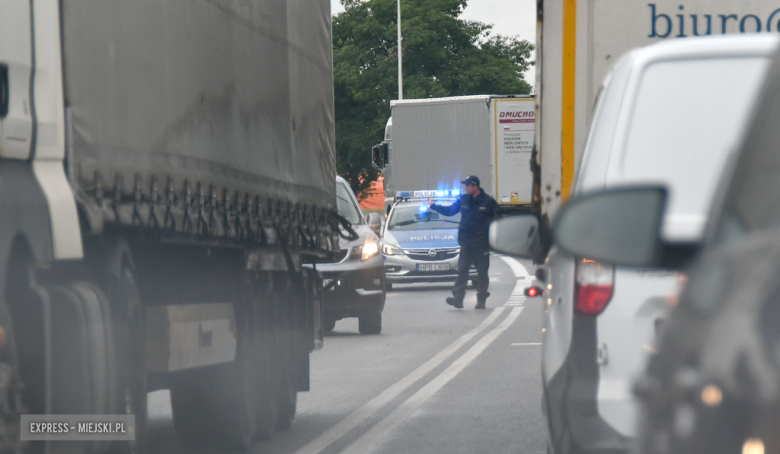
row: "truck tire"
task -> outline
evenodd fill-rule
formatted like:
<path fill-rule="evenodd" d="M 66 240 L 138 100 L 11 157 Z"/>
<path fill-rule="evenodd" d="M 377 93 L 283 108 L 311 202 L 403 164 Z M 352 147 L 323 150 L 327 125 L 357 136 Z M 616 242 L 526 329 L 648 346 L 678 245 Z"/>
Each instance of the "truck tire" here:
<path fill-rule="evenodd" d="M 182 445 L 192 450 L 200 450 L 204 449 L 244 451 L 250 448 L 255 439 L 270 437 L 270 431 L 265 430 L 263 410 L 268 408 L 262 401 L 262 391 L 256 382 L 259 366 L 242 354 L 233 362 L 225 364 L 187 371 L 181 375 L 171 389 L 171 404 L 175 429 Z"/>
<path fill-rule="evenodd" d="M 335 328 L 336 323 L 336 319 L 332 317 L 325 316 L 323 319 L 323 331 L 327 333 L 328 333 L 332 332 Z"/>
<path fill-rule="evenodd" d="M 26 243 L 19 242 L 15 245 L 5 268 L 6 274 L 5 287 L 0 294 L 0 325 L 4 342 L 0 348 L 0 442 L 1 452 L 18 453 L 29 452 L 31 443 L 20 439 L 21 428 L 20 419 L 21 414 L 43 414 L 46 409 L 46 389 L 44 325 L 42 306 L 42 297 L 47 291 L 35 283 L 35 270 L 31 253 Z"/>
<path fill-rule="evenodd" d="M 240 360 L 231 363 L 185 372 L 171 389 L 171 402 L 174 426 L 181 444 L 192 450 L 207 448 L 216 450 L 225 449 L 240 451 L 246 450 L 251 446 L 255 431 L 253 410 L 255 406 L 247 376 Z"/>
<path fill-rule="evenodd" d="M 109 302 L 99 287 L 88 282 L 75 281 L 68 283 L 47 287 L 51 312 L 51 368 L 52 377 L 51 412 L 57 414 L 118 414 L 122 403 L 119 398 L 119 375 Z M 104 441 L 57 442 L 79 451 L 107 453 L 115 452 L 115 443 Z M 53 450 L 58 451 L 65 446 L 54 446 Z"/>
<path fill-rule="evenodd" d="M 372 313 L 359 317 L 359 332 L 364 335 L 373 335 L 381 333 L 382 327 L 382 313 Z"/>
<path fill-rule="evenodd" d="M 297 390 L 295 386 L 296 361 L 294 359 L 298 353 L 298 337 L 292 334 L 297 331 L 296 314 L 299 305 L 305 298 L 303 276 L 289 272 L 285 272 L 275 278 L 273 290 L 274 324 L 273 328 L 276 332 L 276 343 L 275 352 L 279 355 L 277 363 L 277 393 L 276 397 L 277 409 L 276 430 L 289 430 L 295 416 L 297 405 Z"/>
<path fill-rule="evenodd" d="M 278 397 L 278 412 L 276 428 L 279 430 L 285 431 L 290 429 L 296 413 L 297 407 L 297 393 L 289 379 L 285 382 L 281 387 Z"/>
<path fill-rule="evenodd" d="M 117 397 L 119 404 L 119 413 L 133 414 L 135 418 L 135 441 L 118 446 L 113 451 L 125 453 L 139 454 L 146 453 L 147 390 L 144 343 L 143 311 L 138 292 L 130 249 L 124 240 L 118 240 L 103 256 L 100 278 L 100 285 L 109 301 L 112 313 L 119 372 L 119 383 Z"/>
<path fill-rule="evenodd" d="M 277 423 L 278 408 L 277 397 L 278 382 L 268 365 L 277 363 L 273 350 L 272 335 L 263 323 L 267 323 L 253 294 L 251 304 L 238 305 L 235 310 L 238 333 L 236 360 L 230 363 L 182 372 L 171 388 L 171 402 L 174 426 L 182 444 L 193 450 L 211 449 L 218 450 L 223 449 L 241 451 L 248 449 L 254 440 L 270 438 Z"/>
<path fill-rule="evenodd" d="M 28 412 L 22 405 L 24 387 L 21 380 L 19 365 L 17 358 L 17 346 L 15 342 L 14 328 L 5 299 L 0 294 L 0 326 L 2 326 L 4 343 L 0 349 L 0 402 L 4 403 L 0 415 L 0 446 L 7 450 L 2 452 L 23 452 L 25 443 L 20 440 L 21 427 L 20 422 L 21 415 Z"/>

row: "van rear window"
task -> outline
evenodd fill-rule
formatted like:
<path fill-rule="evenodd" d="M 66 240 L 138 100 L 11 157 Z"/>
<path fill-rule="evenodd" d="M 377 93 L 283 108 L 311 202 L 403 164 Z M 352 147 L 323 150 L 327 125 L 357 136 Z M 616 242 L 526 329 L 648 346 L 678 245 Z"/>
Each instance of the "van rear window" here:
<path fill-rule="evenodd" d="M 634 182 L 661 183 L 670 188 L 670 200 L 664 227 L 664 236 L 671 240 L 691 240 L 699 238 L 716 188 L 716 184 L 725 164 L 728 154 L 736 149 L 743 129 L 769 65 L 768 57 L 749 57 L 711 58 L 661 61 L 647 66 L 641 77 L 619 165 L 621 177 Z"/>

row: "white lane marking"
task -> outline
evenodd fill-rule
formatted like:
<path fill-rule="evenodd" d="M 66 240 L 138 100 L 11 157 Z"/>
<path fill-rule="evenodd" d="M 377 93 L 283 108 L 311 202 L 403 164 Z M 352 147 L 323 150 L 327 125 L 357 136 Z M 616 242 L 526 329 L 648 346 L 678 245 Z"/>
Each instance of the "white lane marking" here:
<path fill-rule="evenodd" d="M 510 345 L 515 346 L 538 346 L 542 344 L 540 343 L 513 343 Z"/>
<path fill-rule="evenodd" d="M 526 284 L 527 283 L 523 282 L 518 281 L 515 286 L 515 287 L 512 292 L 512 294 L 518 294 L 523 295 L 525 294 Z"/>
<path fill-rule="evenodd" d="M 530 279 L 531 277 L 523 265 L 513 258 L 501 255 L 498 257 L 508 264 L 512 270 L 517 278 L 521 278 Z M 519 281 L 516 286 L 522 285 Z"/>
<path fill-rule="evenodd" d="M 320 452 L 346 433 L 361 423 L 375 412 L 388 403 L 455 353 L 466 343 L 493 323 L 503 311 L 504 307 L 496 307 L 479 325 L 459 338 L 408 375 L 389 387 L 377 396 L 350 414 L 345 419 L 310 442 L 294 453 L 297 454 L 315 454 Z"/>
<path fill-rule="evenodd" d="M 476 358 L 502 333 L 515 321 L 522 311 L 522 308 L 514 308 L 510 313 L 500 324 L 490 331 L 478 341 L 466 352 L 439 375 L 433 379 L 416 393 L 344 450 L 341 454 L 362 454 L 369 453 L 373 447 L 383 440 L 389 433 L 410 416 L 426 401 L 456 376 Z"/>

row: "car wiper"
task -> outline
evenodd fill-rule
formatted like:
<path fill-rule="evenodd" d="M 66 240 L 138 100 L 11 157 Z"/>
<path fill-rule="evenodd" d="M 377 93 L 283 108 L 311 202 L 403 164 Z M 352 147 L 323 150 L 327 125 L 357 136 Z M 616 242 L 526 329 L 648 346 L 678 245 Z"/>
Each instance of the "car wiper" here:
<path fill-rule="evenodd" d="M 408 221 L 404 221 L 394 224 L 392 224 L 389 228 L 391 229 L 395 227 L 402 226 L 410 225 L 415 223 L 426 222 L 428 221 L 420 220 L 406 220 Z"/>

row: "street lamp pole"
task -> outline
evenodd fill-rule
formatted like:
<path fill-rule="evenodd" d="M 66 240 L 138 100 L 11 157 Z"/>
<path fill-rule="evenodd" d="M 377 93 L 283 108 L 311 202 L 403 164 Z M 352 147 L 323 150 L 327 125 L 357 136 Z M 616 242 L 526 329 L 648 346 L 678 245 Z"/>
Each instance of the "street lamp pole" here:
<path fill-rule="evenodd" d="M 403 91 L 402 68 L 402 45 L 401 24 L 401 0 L 397 0 L 397 24 L 398 28 L 397 33 L 397 39 L 398 43 L 397 47 L 398 55 L 398 99 L 401 100 L 403 99 Z"/>

